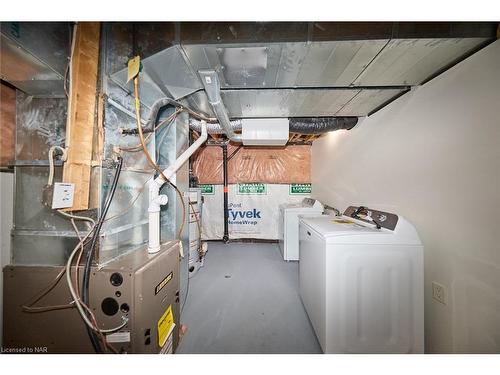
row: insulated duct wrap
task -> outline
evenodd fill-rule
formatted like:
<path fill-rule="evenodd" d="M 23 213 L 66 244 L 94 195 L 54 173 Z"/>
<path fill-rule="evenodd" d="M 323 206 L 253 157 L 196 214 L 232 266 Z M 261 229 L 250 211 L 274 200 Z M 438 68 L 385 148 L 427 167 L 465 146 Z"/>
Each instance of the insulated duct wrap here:
<path fill-rule="evenodd" d="M 332 131 L 342 129 L 351 130 L 358 122 L 358 117 L 321 117 L 317 118 L 289 118 L 289 133 L 306 134 L 321 134 Z M 209 134 L 225 134 L 225 131 L 219 123 L 208 123 L 207 125 Z M 191 129 L 200 132 L 201 130 L 201 121 L 191 118 L 189 124 Z M 241 131 L 242 127 L 242 120 L 232 120 L 230 124 L 233 131 Z M 149 126 L 149 119 L 148 121 L 148 128 Z"/>
<path fill-rule="evenodd" d="M 239 183 L 262 183 L 277 184 L 300 183 L 311 183 L 311 178 L 310 168 L 311 164 L 310 145 L 256 148 L 243 146 L 234 154 L 239 145 L 228 144 L 228 155 L 234 155 L 228 162 L 228 175 L 230 184 Z M 195 157 L 192 165 L 193 173 L 198 179 L 200 184 L 223 184 L 222 151 L 221 147 L 215 146 L 208 146 L 199 150 Z"/>
<path fill-rule="evenodd" d="M 358 117 L 320 117 L 316 118 L 289 118 L 289 131 L 293 133 L 304 134 L 320 134 L 341 129 L 351 130 L 358 122 Z"/>
<path fill-rule="evenodd" d="M 221 127 L 219 123 L 207 123 L 207 130 L 209 134 L 225 134 L 225 130 Z M 199 132 L 201 132 L 201 121 L 193 118 L 190 118 L 189 123 L 190 129 Z M 232 120 L 234 121 L 230 121 L 231 126 L 234 132 L 235 131 L 241 131 L 242 129 L 242 121 L 240 120 Z"/>
<path fill-rule="evenodd" d="M 154 129 L 157 118 L 159 113 L 162 108 L 168 105 L 177 106 L 181 104 L 170 97 L 161 98 L 154 102 L 150 109 L 149 116 L 143 129 L 152 131 Z M 200 126 L 200 132 L 201 130 L 201 124 Z"/>

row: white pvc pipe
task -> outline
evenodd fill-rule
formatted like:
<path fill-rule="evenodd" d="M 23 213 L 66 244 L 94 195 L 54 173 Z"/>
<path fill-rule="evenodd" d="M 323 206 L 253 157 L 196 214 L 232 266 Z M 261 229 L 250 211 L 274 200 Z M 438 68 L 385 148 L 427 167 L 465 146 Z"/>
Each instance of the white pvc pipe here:
<path fill-rule="evenodd" d="M 160 211 L 155 212 L 149 212 L 149 238 L 148 253 L 157 253 L 160 249 Z"/>
<path fill-rule="evenodd" d="M 148 210 L 149 214 L 149 238 L 148 253 L 157 253 L 160 249 L 160 206 L 167 204 L 168 200 L 167 196 L 159 194 L 161 186 L 166 182 L 161 175 L 154 179 L 153 178 L 148 182 L 149 188 L 149 206 Z M 162 172 L 169 181 L 176 172 L 207 139 L 207 124 L 203 120 L 202 124 L 201 135 L 173 164 Z"/>

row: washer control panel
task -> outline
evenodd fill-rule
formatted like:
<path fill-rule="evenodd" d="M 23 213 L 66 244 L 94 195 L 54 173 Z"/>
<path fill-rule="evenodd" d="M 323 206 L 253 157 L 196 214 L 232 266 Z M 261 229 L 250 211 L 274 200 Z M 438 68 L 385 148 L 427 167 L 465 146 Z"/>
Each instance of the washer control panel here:
<path fill-rule="evenodd" d="M 398 220 L 398 216 L 394 214 L 386 212 L 374 210 L 367 207 L 361 206 L 350 206 L 344 211 L 344 216 L 354 217 L 359 220 L 372 224 L 379 225 L 380 227 L 394 231 L 396 227 Z"/>

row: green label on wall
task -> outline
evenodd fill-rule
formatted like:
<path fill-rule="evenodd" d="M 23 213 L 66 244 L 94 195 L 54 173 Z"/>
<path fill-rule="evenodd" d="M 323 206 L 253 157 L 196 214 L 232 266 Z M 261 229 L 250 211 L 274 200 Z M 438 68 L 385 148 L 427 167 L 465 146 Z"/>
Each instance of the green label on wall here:
<path fill-rule="evenodd" d="M 311 184 L 290 184 L 290 189 L 289 191 L 290 195 L 306 195 L 311 194 Z"/>
<path fill-rule="evenodd" d="M 201 189 L 201 194 L 206 195 L 213 195 L 215 194 L 215 190 L 214 185 L 199 185 L 199 186 Z"/>
<path fill-rule="evenodd" d="M 267 194 L 266 187 L 266 185 L 261 183 L 248 183 L 244 184 L 238 184 L 238 188 L 237 193 L 239 195 L 263 195 Z"/>

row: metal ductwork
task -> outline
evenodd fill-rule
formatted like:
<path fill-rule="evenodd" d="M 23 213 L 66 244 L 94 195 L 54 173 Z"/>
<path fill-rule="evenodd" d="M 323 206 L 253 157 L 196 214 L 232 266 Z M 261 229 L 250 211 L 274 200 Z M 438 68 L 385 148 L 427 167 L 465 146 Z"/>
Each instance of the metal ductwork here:
<path fill-rule="evenodd" d="M 70 23 L 64 22 L 0 22 L 0 72 L 1 78 L 29 95 L 40 97 L 64 97 L 64 78 L 70 52 Z"/>
<path fill-rule="evenodd" d="M 224 106 L 220 93 L 220 84 L 218 76 L 215 70 L 200 70 L 199 73 L 200 77 L 210 104 L 226 135 L 231 141 L 241 143 L 242 139 L 241 135 L 237 135 L 232 128 L 226 108 Z"/>

